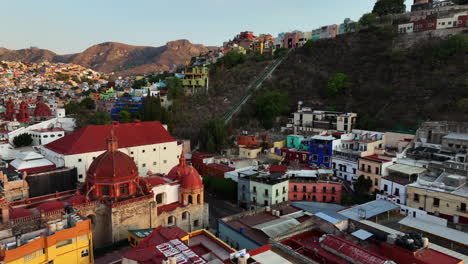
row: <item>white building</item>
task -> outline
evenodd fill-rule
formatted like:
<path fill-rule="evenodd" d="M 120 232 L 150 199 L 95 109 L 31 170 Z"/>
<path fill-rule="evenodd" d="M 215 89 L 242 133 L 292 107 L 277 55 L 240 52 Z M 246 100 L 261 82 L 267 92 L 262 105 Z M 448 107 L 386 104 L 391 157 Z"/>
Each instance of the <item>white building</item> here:
<path fill-rule="evenodd" d="M 110 136 L 112 129 L 119 142 L 119 150 L 133 158 L 138 168 L 141 176 L 157 173 L 167 174 L 171 169 L 179 163 L 179 158 L 182 151 L 182 145 L 177 142 L 160 122 L 155 121 L 153 122 L 137 122 L 125 124 L 120 124 L 117 122 L 111 125 L 88 126 L 44 146 L 40 148 L 41 153 L 48 159 L 55 163 L 57 167 L 76 167 L 79 181 L 83 182 L 85 180 L 87 168 L 91 165 L 92 161 L 106 150 L 106 139 Z"/>
<path fill-rule="evenodd" d="M 338 143 L 333 145 L 332 167 L 335 172 L 335 176 L 347 181 L 350 182 L 357 180 L 358 160 L 361 157 L 373 155 L 377 149 L 382 149 L 384 145 L 384 133 L 372 131 L 358 130 L 352 130 L 352 133 L 343 134 L 340 139 L 333 141 Z"/>
<path fill-rule="evenodd" d="M 418 177 L 426 172 L 426 169 L 418 167 L 401 164 L 395 164 L 387 167 L 387 171 L 388 175 L 381 178 L 380 185 L 381 183 L 380 189 L 388 200 L 392 201 L 398 204 L 406 205 L 407 193 L 406 189 L 407 185 L 417 181 Z"/>
<path fill-rule="evenodd" d="M 402 34 L 407 33 L 413 33 L 413 23 L 404 23 L 406 24 L 402 24 L 398 25 L 398 32 Z"/>
<path fill-rule="evenodd" d="M 468 12 L 463 12 L 440 18 L 437 19 L 437 22 L 436 29 L 441 29 L 452 28 L 457 27 L 459 22 L 458 21 L 459 16 L 467 15 L 468 13 Z"/>
<path fill-rule="evenodd" d="M 35 129 L 30 131 L 29 133 L 32 137 L 33 141 L 32 145 L 35 146 L 45 145 L 65 136 L 65 131 L 61 128 L 56 127 L 58 128 L 53 128 Z"/>
<path fill-rule="evenodd" d="M 328 111 L 323 111 L 313 110 L 307 107 L 302 107 L 302 101 L 298 105 L 298 111 L 293 114 L 293 117 L 287 125 L 287 129 L 293 129 L 293 134 L 315 134 L 339 132 L 350 133 L 355 125 L 357 116 L 357 113 L 347 113 Z"/>

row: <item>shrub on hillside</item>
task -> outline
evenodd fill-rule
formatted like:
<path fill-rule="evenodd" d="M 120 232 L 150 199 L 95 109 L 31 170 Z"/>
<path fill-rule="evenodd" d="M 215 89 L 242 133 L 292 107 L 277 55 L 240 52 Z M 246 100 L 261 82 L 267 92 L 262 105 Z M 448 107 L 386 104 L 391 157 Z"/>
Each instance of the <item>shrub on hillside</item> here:
<path fill-rule="evenodd" d="M 349 77 L 346 74 L 342 73 L 337 73 L 335 74 L 329 78 L 327 86 L 326 94 L 331 97 L 335 97 L 339 95 L 343 94 L 344 90 L 349 89 L 352 85 L 353 84 L 349 81 Z"/>
<path fill-rule="evenodd" d="M 442 41 L 440 45 L 435 51 L 435 56 L 440 59 L 446 59 L 451 56 L 455 54 L 464 54 L 468 52 L 468 35 L 459 34 L 459 35 L 452 36 L 446 40 Z"/>

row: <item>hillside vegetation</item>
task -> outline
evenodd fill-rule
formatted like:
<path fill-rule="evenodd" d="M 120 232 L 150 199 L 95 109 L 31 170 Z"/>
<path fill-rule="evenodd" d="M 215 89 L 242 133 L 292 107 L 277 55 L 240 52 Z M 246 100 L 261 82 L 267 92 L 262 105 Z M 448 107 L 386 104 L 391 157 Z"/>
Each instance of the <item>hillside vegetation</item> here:
<path fill-rule="evenodd" d="M 304 47 L 290 53 L 288 58 L 275 72 L 273 78 L 263 85 L 263 89 L 287 92 L 289 99 L 289 109 L 282 114 L 287 115 L 290 111 L 294 111 L 299 100 L 303 100 L 305 105 L 317 109 L 357 112 L 359 114 L 358 127 L 365 129 L 409 129 L 416 128 L 419 122 L 425 120 L 439 120 L 443 119 L 468 121 L 468 35 L 458 35 L 446 40 L 435 40 L 425 41 L 407 50 L 393 50 L 392 45 L 395 35 L 391 30 L 372 28 L 371 29 L 347 35 L 341 35 L 334 39 L 322 40 L 307 43 Z M 252 104 L 240 114 L 241 119 L 249 118 L 249 113 L 254 113 Z M 241 124 L 249 123 L 244 120 Z"/>

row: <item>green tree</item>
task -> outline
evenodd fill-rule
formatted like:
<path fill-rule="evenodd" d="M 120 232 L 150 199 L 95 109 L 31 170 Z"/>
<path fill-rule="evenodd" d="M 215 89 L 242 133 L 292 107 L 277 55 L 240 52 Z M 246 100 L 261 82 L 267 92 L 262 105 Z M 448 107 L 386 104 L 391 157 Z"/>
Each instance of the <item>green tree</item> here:
<path fill-rule="evenodd" d="M 88 97 L 86 98 L 85 98 L 80 102 L 80 106 L 81 106 L 89 110 L 94 110 L 96 106 L 94 100 Z"/>
<path fill-rule="evenodd" d="M 316 44 L 317 41 L 315 40 L 310 39 L 303 45 L 303 49 L 309 54 L 312 54 L 314 51 Z"/>
<path fill-rule="evenodd" d="M 104 111 L 97 111 L 93 116 L 92 120 L 92 124 L 97 125 L 105 125 L 110 124 L 112 123 L 112 119 L 109 113 Z"/>
<path fill-rule="evenodd" d="M 374 6 L 372 13 L 379 14 L 377 15 L 382 16 L 390 14 L 400 14 L 405 12 L 406 8 L 405 1 L 403 0 L 377 0 L 377 1 Z"/>
<path fill-rule="evenodd" d="M 65 105 L 66 115 L 71 115 L 75 114 L 79 112 L 81 107 L 80 104 L 74 101 L 71 101 Z"/>
<path fill-rule="evenodd" d="M 375 25 L 378 21 L 379 18 L 377 14 L 371 13 L 366 13 L 361 17 L 359 21 L 359 25 L 364 26 L 371 26 Z"/>
<path fill-rule="evenodd" d="M 224 55 L 220 61 L 226 68 L 231 68 L 237 65 L 242 64 L 246 61 L 245 55 L 244 54 L 233 51 L 229 51 L 225 56 Z"/>
<path fill-rule="evenodd" d="M 212 153 L 221 151 L 225 145 L 227 139 L 224 122 L 220 120 L 210 120 L 205 124 L 201 130 L 199 140 L 200 138 L 200 144 L 202 149 Z"/>
<path fill-rule="evenodd" d="M 132 88 L 137 89 L 141 89 L 143 87 L 147 86 L 147 83 L 145 79 L 143 77 L 142 79 L 136 80 L 133 82 Z"/>
<path fill-rule="evenodd" d="M 254 102 L 255 116 L 259 121 L 265 129 L 269 129 L 273 127 L 275 119 L 278 116 L 286 110 L 289 101 L 288 96 L 285 92 L 283 92 L 276 90 L 266 91 L 256 96 Z"/>
<path fill-rule="evenodd" d="M 354 184 L 354 189 L 356 193 L 363 193 L 368 194 L 372 186 L 372 180 L 366 178 L 362 175 L 360 176 L 359 176 L 357 181 Z"/>
<path fill-rule="evenodd" d="M 344 92 L 344 90 L 349 89 L 352 85 L 353 84 L 349 81 L 349 77 L 346 74 L 342 73 L 337 73 L 330 77 L 328 81 L 326 92 L 328 96 L 332 97 L 336 97 Z"/>
<path fill-rule="evenodd" d="M 141 117 L 142 121 L 162 121 L 162 111 L 163 111 L 160 100 L 159 96 L 157 97 L 151 95 L 149 89 L 148 92 L 143 104 L 141 111 Z"/>
<path fill-rule="evenodd" d="M 170 78 L 168 82 L 168 99 L 173 100 L 179 99 L 184 96 L 184 90 L 182 86 L 182 82 L 179 78 L 173 77 L 174 78 Z"/>
<path fill-rule="evenodd" d="M 31 135 L 26 133 L 24 133 L 17 136 L 13 139 L 13 144 L 17 147 L 29 146 L 31 145 L 33 140 Z"/>
<path fill-rule="evenodd" d="M 132 116 L 130 112 L 126 110 L 122 110 L 118 112 L 118 116 L 120 124 L 121 123 L 129 123 L 133 121 Z"/>
<path fill-rule="evenodd" d="M 435 51 L 435 56 L 441 59 L 446 59 L 456 54 L 460 54 L 462 55 L 466 53 L 468 53 L 468 35 L 460 34 L 449 37 L 447 40 L 442 41 L 440 45 Z"/>

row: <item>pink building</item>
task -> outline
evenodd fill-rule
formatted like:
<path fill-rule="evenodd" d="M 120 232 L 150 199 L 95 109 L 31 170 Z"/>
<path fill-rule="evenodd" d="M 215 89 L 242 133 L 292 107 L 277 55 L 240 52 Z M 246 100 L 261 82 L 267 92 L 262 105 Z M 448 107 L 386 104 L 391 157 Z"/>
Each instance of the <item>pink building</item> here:
<path fill-rule="evenodd" d="M 303 38 L 303 33 L 301 32 L 289 32 L 284 34 L 283 47 L 291 49 L 291 48 L 295 48 L 299 47 L 299 44 L 300 42 Z"/>
<path fill-rule="evenodd" d="M 289 195 L 288 199 L 291 201 L 311 201 L 333 203 L 341 204 L 342 188 L 342 184 L 339 182 L 327 181 L 319 180 L 289 179 Z"/>

